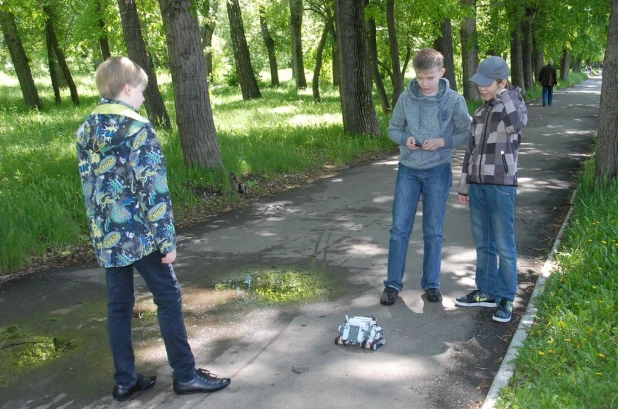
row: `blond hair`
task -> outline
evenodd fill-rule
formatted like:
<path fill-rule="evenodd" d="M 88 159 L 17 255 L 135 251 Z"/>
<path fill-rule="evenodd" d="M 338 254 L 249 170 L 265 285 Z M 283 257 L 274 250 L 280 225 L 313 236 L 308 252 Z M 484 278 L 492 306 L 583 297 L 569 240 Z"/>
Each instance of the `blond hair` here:
<path fill-rule="evenodd" d="M 144 70 L 136 63 L 126 57 L 111 57 L 100 64 L 96 71 L 95 80 L 99 93 L 100 97 L 108 99 L 114 99 L 119 95 L 125 85 L 129 84 L 133 86 L 146 85 L 148 81 L 148 77 Z"/>
<path fill-rule="evenodd" d="M 443 63 L 444 57 L 440 52 L 430 48 L 424 48 L 419 51 L 414 57 L 412 62 L 415 72 L 424 71 L 429 71 L 435 69 L 439 69 L 443 68 Z"/>

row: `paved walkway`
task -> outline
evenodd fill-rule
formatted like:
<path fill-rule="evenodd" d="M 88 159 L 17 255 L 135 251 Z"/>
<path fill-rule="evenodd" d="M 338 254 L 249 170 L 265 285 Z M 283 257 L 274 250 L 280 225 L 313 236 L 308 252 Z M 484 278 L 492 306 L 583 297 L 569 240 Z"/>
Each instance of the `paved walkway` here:
<path fill-rule="evenodd" d="M 17 325 L 34 332 L 71 338 L 78 346 L 44 367 L 32 372 L 19 371 L 21 378 L 0 389 L 1 408 L 206 408 L 307 409 L 347 407 L 430 408 L 480 408 L 527 302 L 537 275 L 566 213 L 580 166 L 590 153 L 597 124 L 601 79 L 593 78 L 569 90 L 556 92 L 553 107 L 542 107 L 537 100 L 529 104 L 529 122 L 520 152 L 520 182 L 516 210 L 516 230 L 519 258 L 519 291 L 514 322 L 502 325 L 491 321 L 491 309 L 455 308 L 453 299 L 473 288 L 475 255 L 467 209 L 458 204 L 454 185 L 447 205 L 442 279 L 443 304 L 428 303 L 420 288 L 422 237 L 420 229 L 421 207 L 410 245 L 404 289 L 394 307 L 378 305 L 386 268 L 392 199 L 397 162 L 396 157 L 347 169 L 309 186 L 282 193 L 181 232 L 179 254 L 175 268 L 183 289 L 190 340 L 199 365 L 234 380 L 229 388 L 216 394 L 178 397 L 171 391 L 171 375 L 144 285 L 138 282 L 138 306 L 143 318 L 135 320 L 135 342 L 141 371 L 160 376 L 155 388 L 122 405 L 111 400 L 112 372 L 105 331 L 105 290 L 102 270 L 94 266 L 27 276 L 5 283 L 0 288 L 0 326 Z M 325 302 L 265 307 L 236 298 L 236 290 L 214 291 L 214 285 L 237 277 L 241 282 L 258 270 L 311 271 L 331 293 Z M 334 345 L 338 326 L 346 315 L 374 314 L 386 333 L 387 344 L 376 352 Z M 459 151 L 453 165 L 454 181 L 458 180 L 463 153 Z"/>

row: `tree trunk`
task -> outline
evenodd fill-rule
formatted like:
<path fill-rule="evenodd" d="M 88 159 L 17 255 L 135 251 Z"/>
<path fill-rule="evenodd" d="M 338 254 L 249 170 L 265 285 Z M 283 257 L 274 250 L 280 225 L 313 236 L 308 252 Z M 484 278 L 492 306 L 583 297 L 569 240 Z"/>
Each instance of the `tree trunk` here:
<path fill-rule="evenodd" d="M 544 53 L 543 46 L 537 38 L 535 34 L 533 37 L 533 61 L 534 77 L 535 83 L 541 69 L 544 65 Z"/>
<path fill-rule="evenodd" d="M 313 73 L 312 86 L 313 96 L 314 102 L 321 102 L 319 87 L 319 81 L 320 73 L 322 65 L 323 57 L 323 53 L 329 33 L 331 32 L 334 20 L 334 16 L 330 16 L 326 22 L 319 41 L 316 52 L 316 65 Z"/>
<path fill-rule="evenodd" d="M 57 69 L 58 64 L 56 55 L 55 54 L 52 43 L 52 37 L 53 33 L 51 24 L 48 18 L 45 23 L 46 37 L 46 44 L 48 59 L 48 67 L 53 90 L 54 94 L 55 104 L 57 105 L 61 105 L 61 97 L 59 75 Z"/>
<path fill-rule="evenodd" d="M 292 69 L 296 84 L 297 89 L 305 89 L 307 85 L 304 69 L 304 63 L 302 45 L 302 28 L 303 8 L 303 4 L 302 0 L 289 0 L 290 14 L 290 24 L 292 44 Z"/>
<path fill-rule="evenodd" d="M 145 102 L 144 103 L 150 121 L 156 126 L 163 127 L 167 129 L 171 129 L 171 122 L 162 97 L 158 87 L 157 77 L 151 60 L 148 54 L 141 30 L 141 25 L 136 6 L 135 0 L 118 0 L 122 27 L 129 58 L 142 67 L 148 76 L 149 80 L 149 84 L 144 91 Z"/>
<path fill-rule="evenodd" d="M 575 60 L 575 62 L 573 66 L 573 72 L 580 73 L 581 71 L 582 62 L 583 58 L 582 56 L 578 56 Z"/>
<path fill-rule="evenodd" d="M 20 38 L 13 14 L 0 10 L 0 23 L 5 41 L 10 53 L 12 62 L 16 72 L 20 85 L 25 104 L 28 108 L 42 110 L 43 106 L 34 82 L 28 60 Z"/>
<path fill-rule="evenodd" d="M 372 76 L 380 99 L 382 110 L 385 114 L 389 113 L 391 109 L 389 103 L 388 96 L 385 89 L 382 77 L 379 71 L 377 48 L 377 30 L 375 20 L 372 16 L 368 21 L 369 30 L 368 37 L 368 47 Z"/>
<path fill-rule="evenodd" d="M 239 1 L 237 0 L 227 0 L 227 9 L 230 27 L 230 33 L 232 40 L 235 62 L 242 94 L 243 100 L 247 100 L 261 98 L 261 94 L 253 70 L 251 63 L 249 49 L 246 40 Z"/>
<path fill-rule="evenodd" d="M 571 55 L 570 54 L 566 48 L 563 48 L 563 53 L 562 58 L 560 64 L 561 68 L 560 69 L 560 77 L 562 81 L 568 81 L 569 76 L 570 62 Z"/>
<path fill-rule="evenodd" d="M 372 98 L 371 82 L 365 25 L 364 4 L 357 0 L 336 0 L 336 24 L 339 52 L 338 57 L 341 70 L 341 81 L 340 90 L 344 130 L 347 134 L 361 134 L 379 136 L 380 130 Z"/>
<path fill-rule="evenodd" d="M 207 78 L 212 80 L 213 72 L 212 40 L 216 27 L 218 10 L 219 0 L 204 0 L 202 4 L 202 15 L 204 22 L 202 33 L 202 41 L 205 53 L 205 61 Z"/>
<path fill-rule="evenodd" d="M 267 22 L 265 16 L 265 8 L 262 4 L 259 7 L 259 13 L 260 23 L 262 35 L 267 51 L 269 60 L 269 64 L 271 77 L 271 85 L 278 88 L 280 84 L 278 74 L 278 69 L 275 51 L 275 44 L 274 40 L 270 34 L 268 28 Z"/>
<path fill-rule="evenodd" d="M 173 85 L 176 110 L 176 119 L 183 151 L 185 165 L 192 167 L 201 167 L 218 168 L 223 166 L 219 143 L 217 137 L 209 96 L 204 54 L 202 50 L 198 23 L 190 10 L 191 4 L 190 0 L 159 0 L 164 29 L 166 34 L 169 62 Z"/>
<path fill-rule="evenodd" d="M 534 86 L 533 56 L 533 22 L 535 10 L 531 8 L 525 8 L 525 17 L 522 26 L 523 31 L 522 54 L 522 60 L 524 80 L 524 85 L 527 90 L 532 90 Z"/>
<path fill-rule="evenodd" d="M 394 5 L 394 0 L 387 0 L 387 8 L 386 12 L 387 22 L 387 27 L 390 49 L 390 53 L 392 64 L 391 79 L 393 87 L 392 104 L 390 105 L 394 107 L 404 89 L 404 80 L 400 65 L 400 60 L 398 43 L 395 24 Z"/>
<path fill-rule="evenodd" d="M 69 69 L 63 52 L 60 48 L 55 32 L 54 24 L 55 18 L 55 13 L 49 4 L 42 7 L 46 17 L 46 22 L 49 26 L 48 31 L 49 39 L 62 71 L 69 87 L 72 101 L 75 106 L 80 104 L 78 92 Z"/>
<path fill-rule="evenodd" d="M 334 39 L 332 47 L 332 70 L 333 86 L 340 86 L 341 74 L 339 65 L 338 52 L 338 43 L 336 31 L 336 27 L 333 26 L 332 34 Z"/>
<path fill-rule="evenodd" d="M 522 56 L 522 43 L 520 34 L 521 24 L 517 22 L 511 33 L 511 62 L 510 66 L 511 72 L 511 85 L 520 87 L 522 91 L 522 96 L 526 91 L 524 80 Z"/>
<path fill-rule="evenodd" d="M 95 8 L 97 16 L 97 22 L 100 29 L 99 42 L 103 59 L 103 61 L 111 57 L 111 53 L 107 34 L 106 33 L 106 23 L 102 16 L 102 8 L 100 0 L 95 0 Z"/>
<path fill-rule="evenodd" d="M 478 43 L 476 23 L 476 0 L 461 0 L 461 9 L 471 13 L 463 19 L 460 30 L 462 47 L 463 89 L 463 94 L 466 99 L 471 101 L 480 99 L 480 95 L 478 91 L 478 87 L 473 83 L 468 80 L 474 75 L 478 66 Z"/>
<path fill-rule="evenodd" d="M 454 61 L 453 45 L 452 36 L 451 21 L 449 18 L 445 18 L 440 27 L 441 35 L 435 42 L 435 49 L 443 54 L 444 58 L 445 78 L 448 79 L 451 90 L 457 91 L 456 77 Z"/>
<path fill-rule="evenodd" d="M 607 42 L 603 67 L 603 77 L 599 116 L 599 124 L 597 137 L 596 152 L 595 175 L 598 182 L 602 183 L 607 179 L 615 179 L 618 175 L 618 100 L 616 96 L 618 92 L 618 0 L 613 0 L 610 17 Z"/>

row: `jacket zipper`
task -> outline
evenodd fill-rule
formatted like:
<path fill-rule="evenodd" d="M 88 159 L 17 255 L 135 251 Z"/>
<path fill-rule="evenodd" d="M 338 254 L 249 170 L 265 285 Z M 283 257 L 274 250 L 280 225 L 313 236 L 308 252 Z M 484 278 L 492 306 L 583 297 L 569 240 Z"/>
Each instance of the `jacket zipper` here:
<path fill-rule="evenodd" d="M 482 159 L 484 155 L 484 152 L 485 142 L 487 138 L 487 125 L 489 120 L 490 114 L 494 107 L 494 105 L 492 105 L 489 109 L 486 116 L 485 124 L 481 141 L 481 150 L 479 160 L 478 180 L 482 183 L 481 175 L 482 171 Z"/>
<path fill-rule="evenodd" d="M 508 175 L 508 167 L 504 151 L 501 151 L 501 155 L 504 169 L 505 173 L 505 175 Z"/>

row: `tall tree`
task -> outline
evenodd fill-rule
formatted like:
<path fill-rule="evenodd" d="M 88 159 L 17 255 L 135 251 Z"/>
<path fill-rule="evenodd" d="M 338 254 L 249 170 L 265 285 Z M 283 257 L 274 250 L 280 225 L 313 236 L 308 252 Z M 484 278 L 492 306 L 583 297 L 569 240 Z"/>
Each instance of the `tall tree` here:
<path fill-rule="evenodd" d="M 55 104 L 60 106 L 61 102 L 60 81 L 60 77 L 57 69 L 59 66 L 56 55 L 53 48 L 52 39 L 53 33 L 51 25 L 46 21 L 46 46 L 48 58 L 48 68 L 50 76 L 52 87 L 54 94 Z"/>
<path fill-rule="evenodd" d="M 445 18 L 442 22 L 440 28 L 440 36 L 434 41 L 434 48 L 442 53 L 444 57 L 445 76 L 448 80 L 451 89 L 457 91 L 456 77 L 454 61 L 451 20 L 450 18 Z"/>
<path fill-rule="evenodd" d="M 107 34 L 106 23 L 103 18 L 101 0 L 95 0 L 95 8 L 97 16 L 97 23 L 100 30 L 99 39 L 99 43 L 103 59 L 104 60 L 111 57 L 110 47 Z"/>
<path fill-rule="evenodd" d="M 564 45 L 562 51 L 562 57 L 560 63 L 560 79 L 564 81 L 567 81 L 569 77 L 570 65 L 571 55 L 566 45 Z"/>
<path fill-rule="evenodd" d="M 371 81 L 366 35 L 364 11 L 364 3 L 357 0 L 336 0 L 336 24 L 339 52 L 338 57 L 341 70 L 341 78 L 340 91 L 343 119 L 344 131 L 349 134 L 361 134 L 379 136 L 380 130 L 372 98 Z"/>
<path fill-rule="evenodd" d="M 461 0 L 460 5 L 465 14 L 460 29 L 461 38 L 463 78 L 463 94 L 466 99 L 471 100 L 476 100 L 480 99 L 480 95 L 477 86 L 473 83 L 469 81 L 470 77 L 475 73 L 478 66 L 478 45 L 476 21 L 476 0 Z"/>
<path fill-rule="evenodd" d="M 275 51 L 275 42 L 270 34 L 266 18 L 266 10 L 264 5 L 259 5 L 259 11 L 260 23 L 262 36 L 267 50 L 269 60 L 269 64 L 271 76 L 271 85 L 278 88 L 280 84 L 278 74 L 278 69 L 276 56 Z"/>
<path fill-rule="evenodd" d="M 333 26 L 332 32 L 332 36 L 334 39 L 332 46 L 331 52 L 332 58 L 332 70 L 333 86 L 339 86 L 340 84 L 341 76 L 339 64 L 338 53 L 338 43 L 335 24 Z"/>
<path fill-rule="evenodd" d="M 618 101 L 616 97 L 618 93 L 618 0 L 612 1 L 603 69 L 603 78 L 600 105 L 598 134 L 597 136 L 595 174 L 598 181 L 602 182 L 605 178 L 614 179 L 618 178 Z"/>
<path fill-rule="evenodd" d="M 60 67 L 69 87 L 72 101 L 75 106 L 80 104 L 77 88 L 69 69 L 63 50 L 60 48 L 54 25 L 56 18 L 53 2 L 48 2 L 43 4 L 43 9 L 45 16 L 46 32 Z"/>
<path fill-rule="evenodd" d="M 4 10 L 0 4 L 0 24 L 5 41 L 10 54 L 13 65 L 15 69 L 26 106 L 32 109 L 43 110 L 43 105 L 34 82 L 28 58 L 23 47 L 13 13 Z"/>
<path fill-rule="evenodd" d="M 148 54 L 143 37 L 135 0 L 118 0 L 118 4 L 124 36 L 129 58 L 142 67 L 148 76 L 149 80 L 149 84 L 144 91 L 145 100 L 144 104 L 150 120 L 156 126 L 161 126 L 171 130 L 171 122 L 158 86 L 158 80 L 151 60 Z"/>
<path fill-rule="evenodd" d="M 321 100 L 319 88 L 319 81 L 321 69 L 322 67 L 323 53 L 329 33 L 332 31 L 332 27 L 334 22 L 334 15 L 331 15 L 326 22 L 319 40 L 316 52 L 316 63 L 313 74 L 312 84 L 312 88 L 313 98 L 315 102 L 320 102 Z"/>
<path fill-rule="evenodd" d="M 511 32 L 511 59 L 510 64 L 512 86 L 517 86 L 521 88 L 523 93 L 525 93 L 525 88 L 523 71 L 522 54 L 521 26 L 521 23 L 515 23 L 515 24 Z"/>
<path fill-rule="evenodd" d="M 212 77 L 213 69 L 213 58 L 212 41 L 215 30 L 216 29 L 219 0 L 204 0 L 201 4 L 201 13 L 203 20 L 202 41 L 205 52 L 206 70 L 207 76 Z"/>
<path fill-rule="evenodd" d="M 289 0 L 290 14 L 290 24 L 292 44 L 292 67 L 297 89 L 305 89 L 307 85 L 304 69 L 304 62 L 302 44 L 302 32 L 303 10 L 303 0 Z"/>
<path fill-rule="evenodd" d="M 368 36 L 368 49 L 370 61 L 370 66 L 373 80 L 376 86 L 381 104 L 382 110 L 385 114 L 390 112 L 391 109 L 380 71 L 379 70 L 377 43 L 377 26 L 374 18 L 370 17 L 367 22 L 369 31 Z"/>
<path fill-rule="evenodd" d="M 246 39 L 240 6 L 238 0 L 227 0 L 227 11 L 229 20 L 232 43 L 236 68 L 243 98 L 245 100 L 261 98 L 261 94 L 253 70 L 249 50 Z"/>
<path fill-rule="evenodd" d="M 525 16 L 522 25 L 523 32 L 522 51 L 522 59 L 524 82 L 525 89 L 530 90 L 534 87 L 534 83 L 535 79 L 533 67 L 533 32 L 534 16 L 535 10 L 530 7 L 525 7 Z"/>
<path fill-rule="evenodd" d="M 394 0 L 387 0 L 386 16 L 387 20 L 387 27 L 390 49 L 389 47 L 392 64 L 391 79 L 393 88 L 392 105 L 394 107 L 400 95 L 404 89 L 404 78 L 400 63 L 400 55 L 395 24 Z"/>
<path fill-rule="evenodd" d="M 170 69 L 172 77 L 176 110 L 176 122 L 178 127 L 185 164 L 192 167 L 202 167 L 217 168 L 222 167 L 223 163 L 210 103 L 204 56 L 202 49 L 198 22 L 190 10 L 191 4 L 190 0 L 159 0 L 163 23 L 166 35 Z"/>

